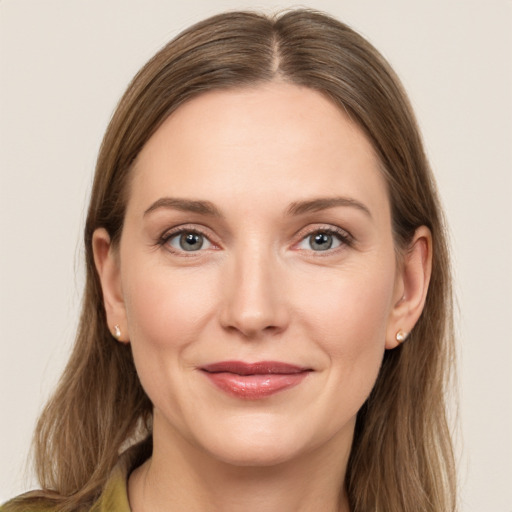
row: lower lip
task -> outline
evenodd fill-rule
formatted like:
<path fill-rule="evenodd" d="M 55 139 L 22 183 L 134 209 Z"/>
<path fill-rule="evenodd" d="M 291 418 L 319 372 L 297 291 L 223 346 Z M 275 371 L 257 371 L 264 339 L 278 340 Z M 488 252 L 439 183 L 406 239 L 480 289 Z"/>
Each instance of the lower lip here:
<path fill-rule="evenodd" d="M 226 372 L 220 372 L 216 373 L 204 372 L 211 382 L 223 391 L 238 398 L 253 400 L 264 398 L 284 390 L 289 389 L 300 384 L 309 372 L 304 372 L 285 374 L 266 374 L 242 375 Z"/>

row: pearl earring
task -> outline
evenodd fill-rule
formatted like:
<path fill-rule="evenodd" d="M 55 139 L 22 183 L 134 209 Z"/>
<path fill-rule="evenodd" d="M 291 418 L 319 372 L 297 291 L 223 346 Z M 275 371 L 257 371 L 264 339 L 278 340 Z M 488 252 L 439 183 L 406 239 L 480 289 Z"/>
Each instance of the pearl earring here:
<path fill-rule="evenodd" d="M 116 324 L 114 327 L 114 335 L 118 340 L 121 336 L 121 331 L 119 325 Z"/>
<path fill-rule="evenodd" d="M 399 344 L 403 343 L 407 338 L 409 333 L 404 332 L 403 330 L 399 330 L 396 334 L 396 340 L 398 343 Z"/>

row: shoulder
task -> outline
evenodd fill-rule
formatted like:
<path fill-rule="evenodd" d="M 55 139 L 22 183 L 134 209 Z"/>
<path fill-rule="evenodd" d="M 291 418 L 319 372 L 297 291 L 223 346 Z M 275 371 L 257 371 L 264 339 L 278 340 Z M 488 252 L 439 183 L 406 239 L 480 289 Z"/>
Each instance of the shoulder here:
<path fill-rule="evenodd" d="M 121 468 L 116 468 L 112 473 L 103 491 L 97 500 L 92 503 L 80 505 L 75 509 L 75 505 L 72 505 L 73 509 L 81 512 L 130 512 L 129 504 L 127 494 L 126 476 Z M 63 500 L 41 497 L 41 491 L 32 491 L 17 497 L 0 506 L 0 512 L 57 512 L 62 509 Z"/>
<path fill-rule="evenodd" d="M 107 482 L 103 491 L 97 500 L 90 504 L 78 503 L 70 504 L 70 500 L 66 502 L 61 498 L 45 497 L 42 491 L 32 491 L 17 497 L 0 506 L 0 512 L 59 512 L 64 504 L 68 510 L 70 506 L 75 510 L 82 512 L 130 512 L 127 495 L 126 476 L 121 468 L 115 468 Z"/>
<path fill-rule="evenodd" d="M 30 492 L 19 496 L 1 505 L 0 506 L 0 512 L 56 512 L 56 508 L 55 505 L 48 501 L 40 498 L 34 497 L 32 492 Z"/>
<path fill-rule="evenodd" d="M 130 512 L 130 508 L 128 499 L 127 484 L 129 475 L 134 468 L 144 461 L 147 455 L 146 451 L 141 449 L 143 447 L 136 445 L 121 455 L 116 466 L 114 467 L 97 500 L 93 504 L 79 506 L 80 512 Z M 58 512 L 60 503 L 62 506 L 62 498 L 52 499 L 51 495 L 45 494 L 41 491 L 31 491 L 15 498 L 0 506 L 0 512 Z"/>
<path fill-rule="evenodd" d="M 92 503 L 79 505 L 77 509 L 72 505 L 73 509 L 82 512 L 130 512 L 130 509 L 127 496 L 127 488 L 126 481 L 122 472 L 118 470 L 113 472 L 99 498 Z M 40 491 L 32 491 L 17 497 L 0 506 L 0 512 L 57 512 L 62 509 L 63 499 L 54 499 L 41 497 Z"/>

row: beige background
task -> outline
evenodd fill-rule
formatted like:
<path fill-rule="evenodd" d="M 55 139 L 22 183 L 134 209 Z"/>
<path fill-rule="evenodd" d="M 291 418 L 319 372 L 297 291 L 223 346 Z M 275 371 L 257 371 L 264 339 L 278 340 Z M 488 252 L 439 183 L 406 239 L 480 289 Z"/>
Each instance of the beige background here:
<path fill-rule="evenodd" d="M 166 41 L 193 22 L 222 10 L 252 7 L 272 11 L 294 4 L 273 1 L 213 0 L 0 0 L 0 351 L 0 502 L 34 485 L 32 478 L 22 476 L 34 420 L 63 368 L 74 333 L 82 284 L 81 228 L 97 150 L 111 112 L 132 75 Z M 402 0 L 310 0 L 309 6 L 329 12 L 366 35 L 391 62 L 403 80 L 417 112 L 451 226 L 459 310 L 457 322 L 459 336 L 461 400 L 458 438 L 462 510 L 469 512 L 512 512 L 512 503 L 512 141 L 512 2 L 508 0 Z"/>

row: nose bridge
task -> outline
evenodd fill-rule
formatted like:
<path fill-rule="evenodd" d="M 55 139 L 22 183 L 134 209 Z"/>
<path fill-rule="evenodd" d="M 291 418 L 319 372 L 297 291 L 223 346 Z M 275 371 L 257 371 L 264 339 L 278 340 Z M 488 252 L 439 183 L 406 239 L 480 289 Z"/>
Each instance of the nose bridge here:
<path fill-rule="evenodd" d="M 249 240 L 235 251 L 230 259 L 230 269 L 226 272 L 225 295 L 221 321 L 224 327 L 237 330 L 247 337 L 256 337 L 264 333 L 279 332 L 285 328 L 288 322 L 288 316 L 282 291 L 282 267 L 275 252 L 271 249 L 270 244 L 262 244 L 255 240 Z"/>

